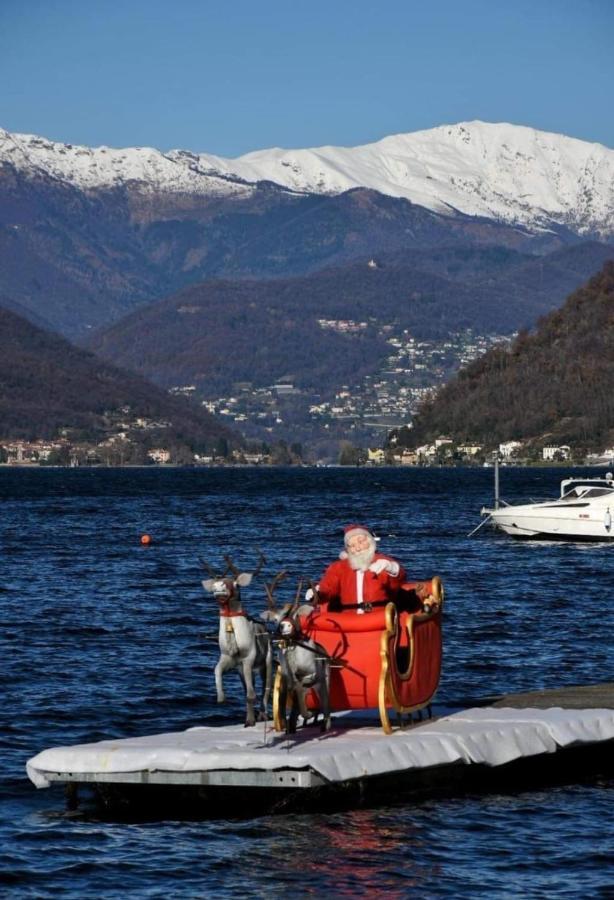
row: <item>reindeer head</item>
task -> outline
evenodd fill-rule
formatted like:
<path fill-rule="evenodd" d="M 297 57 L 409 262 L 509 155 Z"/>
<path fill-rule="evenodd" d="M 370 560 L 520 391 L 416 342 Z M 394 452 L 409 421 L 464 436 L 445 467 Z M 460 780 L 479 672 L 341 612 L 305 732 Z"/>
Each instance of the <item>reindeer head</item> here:
<path fill-rule="evenodd" d="M 301 602 L 304 582 L 301 578 L 298 583 L 296 593 L 293 601 L 285 603 L 280 609 L 277 605 L 275 591 L 279 583 L 289 575 L 285 570 L 276 575 L 271 584 L 264 583 L 267 596 L 268 609 L 260 615 L 262 619 L 276 623 L 280 636 L 286 639 L 297 637 L 300 632 L 299 616 L 307 613 L 313 610 L 313 606 Z M 315 593 L 315 588 L 310 583 L 311 588 Z"/>
<path fill-rule="evenodd" d="M 292 604 L 286 604 L 280 611 L 277 604 L 275 592 L 280 583 L 288 576 L 288 571 L 282 570 L 276 574 L 271 582 L 264 584 L 267 600 L 268 609 L 261 613 L 261 618 L 265 621 L 279 623 L 280 619 L 284 615 L 286 610 Z"/>
<path fill-rule="evenodd" d="M 226 568 L 223 573 L 216 573 L 204 559 L 200 561 L 211 577 L 202 581 L 202 586 L 207 593 L 211 593 L 218 602 L 221 610 L 232 606 L 236 607 L 240 605 L 240 588 L 248 586 L 254 577 L 258 575 L 266 561 L 264 555 L 260 552 L 258 565 L 253 573 L 241 572 L 234 564 L 230 556 L 225 555 Z"/>

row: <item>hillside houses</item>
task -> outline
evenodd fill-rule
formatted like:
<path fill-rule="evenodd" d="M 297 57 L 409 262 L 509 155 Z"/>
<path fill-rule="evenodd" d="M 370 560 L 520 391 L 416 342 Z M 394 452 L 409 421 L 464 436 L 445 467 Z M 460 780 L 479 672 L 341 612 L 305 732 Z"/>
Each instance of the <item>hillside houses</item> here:
<path fill-rule="evenodd" d="M 453 335 L 443 341 L 419 340 L 395 322 L 380 323 L 374 318 L 362 319 L 317 319 L 320 328 L 342 334 L 350 341 L 360 340 L 365 333 L 376 337 L 388 350 L 377 373 L 335 387 L 328 393 L 318 393 L 296 383 L 291 373 L 281 373 L 276 381 L 264 386 L 245 381 L 234 383 L 230 396 L 201 396 L 201 403 L 209 412 L 238 427 L 247 437 L 267 440 L 273 436 L 307 443 L 325 434 L 362 443 L 381 442 L 382 435 L 394 428 L 410 423 L 418 408 L 458 367 L 479 355 L 495 343 L 508 339 L 498 335 L 477 335 L 469 330 Z M 174 386 L 170 392 L 193 396 L 194 384 Z"/>

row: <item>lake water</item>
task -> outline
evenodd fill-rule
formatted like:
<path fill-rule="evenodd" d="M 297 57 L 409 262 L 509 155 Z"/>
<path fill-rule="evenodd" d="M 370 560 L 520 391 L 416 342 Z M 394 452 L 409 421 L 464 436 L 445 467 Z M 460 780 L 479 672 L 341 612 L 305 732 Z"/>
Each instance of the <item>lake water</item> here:
<path fill-rule="evenodd" d="M 493 471 L 488 469 L 330 469 L 96 470 L 0 470 L 1 759 L 0 882 L 7 897 L 150 898 L 323 896 L 458 897 L 614 897 L 613 784 L 610 780 L 538 791 L 457 798 L 334 813 L 273 815 L 241 820 L 124 822 L 103 820 L 89 809 L 67 814 L 61 788 L 37 791 L 25 777 L 25 760 L 46 747 L 242 720 L 243 710 L 237 683 L 225 708 L 216 705 L 212 671 L 217 655 L 214 603 L 202 593 L 200 556 L 214 565 L 229 551 L 241 569 L 252 569 L 260 546 L 267 552 L 269 574 L 283 568 L 317 577 L 341 547 L 341 524 L 356 521 L 372 525 L 381 537 L 381 549 L 402 560 L 413 578 L 441 574 L 447 591 L 444 670 L 438 700 L 446 702 L 498 693 L 613 680 L 614 545 L 517 543 L 486 528 L 471 539 L 466 535 L 479 521 L 479 508 L 491 502 Z M 566 469 L 502 469 L 501 494 L 509 501 L 555 496 Z M 243 595 L 250 612 L 264 607 L 256 584 Z M 145 531 L 155 538 L 150 548 L 139 545 Z"/>

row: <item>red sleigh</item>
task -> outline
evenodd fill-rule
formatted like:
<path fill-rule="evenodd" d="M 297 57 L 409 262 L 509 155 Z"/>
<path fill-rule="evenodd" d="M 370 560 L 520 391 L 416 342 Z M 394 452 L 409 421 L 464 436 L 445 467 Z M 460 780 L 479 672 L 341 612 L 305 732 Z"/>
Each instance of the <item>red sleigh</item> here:
<path fill-rule="evenodd" d="M 330 703 L 332 711 L 378 708 L 382 727 L 386 733 L 391 733 L 390 711 L 396 711 L 400 716 L 429 707 L 439 684 L 442 653 L 442 612 L 444 593 L 440 577 L 434 577 L 429 581 L 420 583 L 420 596 L 429 595 L 424 605 L 416 593 L 417 582 L 405 583 L 400 593 L 399 608 L 393 603 L 362 613 L 348 610 L 337 613 L 317 610 L 301 621 L 304 633 L 323 646 L 331 658 Z M 278 698 L 274 697 L 274 717 L 276 730 L 284 729 Z M 309 701 L 312 708 L 317 708 L 317 699 L 312 696 Z"/>

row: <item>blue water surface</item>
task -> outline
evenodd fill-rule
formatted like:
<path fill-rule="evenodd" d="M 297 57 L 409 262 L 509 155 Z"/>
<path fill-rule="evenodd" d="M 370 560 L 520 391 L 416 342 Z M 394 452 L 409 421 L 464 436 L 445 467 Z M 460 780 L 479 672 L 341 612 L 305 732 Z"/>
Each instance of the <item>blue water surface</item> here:
<path fill-rule="evenodd" d="M 253 569 L 259 546 L 267 553 L 269 575 L 283 568 L 316 577 L 341 548 L 341 524 L 358 521 L 372 525 L 381 537 L 381 549 L 403 560 L 411 577 L 442 576 L 447 590 L 444 670 L 438 700 L 443 703 L 498 693 L 614 680 L 613 651 L 614 545 L 517 542 L 486 529 L 468 539 L 492 493 L 492 469 L 36 469 L 0 469 L 0 585 L 1 749 L 0 890 L 10 897 L 248 897 L 385 895 L 392 897 L 614 897 L 613 793 L 611 780 L 538 791 L 463 797 L 332 813 L 272 815 L 236 820 L 183 821 L 178 817 L 145 822 L 106 821 L 89 811 L 66 812 L 61 788 L 37 791 L 25 776 L 25 761 L 45 747 L 181 729 L 201 724 L 242 721 L 243 710 L 238 683 L 224 708 L 216 705 L 212 670 L 217 656 L 215 608 L 200 587 L 202 557 L 215 566 L 228 551 L 243 570 Z M 567 469 L 507 469 L 501 475 L 501 493 L 512 502 L 555 495 Z M 251 612 L 263 609 L 262 588 L 255 584 L 243 594 Z M 154 536 L 150 548 L 139 545 L 144 532 Z"/>

